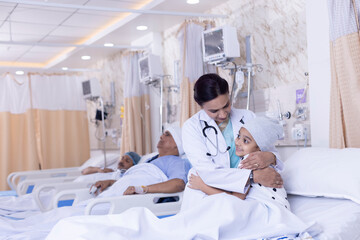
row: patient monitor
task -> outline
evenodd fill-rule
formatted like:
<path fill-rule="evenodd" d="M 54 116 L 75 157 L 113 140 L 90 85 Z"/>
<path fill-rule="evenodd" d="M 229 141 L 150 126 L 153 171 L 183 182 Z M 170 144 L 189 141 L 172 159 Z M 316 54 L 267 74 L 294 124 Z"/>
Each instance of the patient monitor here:
<path fill-rule="evenodd" d="M 160 56 L 159 56 L 152 54 L 148 54 L 148 55 L 138 60 L 138 64 L 139 72 L 140 82 L 146 84 L 159 79 L 163 75 L 162 64 L 161 66 Z"/>
<path fill-rule="evenodd" d="M 94 78 L 87 80 L 82 82 L 82 86 L 83 94 L 84 99 L 94 99 L 100 97 L 101 93 L 101 87 L 99 82 L 98 79 Z"/>
<path fill-rule="evenodd" d="M 224 26 L 207 30 L 203 32 L 202 39 L 203 52 L 203 56 L 204 62 L 212 63 L 216 63 L 225 61 L 230 58 L 240 57 L 240 50 L 239 43 L 237 37 L 237 32 L 235 27 L 227 26 L 229 25 L 224 25 Z"/>

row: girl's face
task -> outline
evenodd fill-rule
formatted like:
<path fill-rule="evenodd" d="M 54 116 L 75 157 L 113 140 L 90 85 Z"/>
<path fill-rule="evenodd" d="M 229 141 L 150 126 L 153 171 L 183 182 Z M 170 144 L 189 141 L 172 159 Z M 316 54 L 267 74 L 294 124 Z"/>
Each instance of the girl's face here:
<path fill-rule="evenodd" d="M 208 114 L 208 116 L 215 120 L 217 124 L 224 122 L 228 117 L 230 113 L 231 109 L 231 106 L 228 93 L 222 95 L 220 95 L 214 99 L 204 103 L 201 108 Z"/>
<path fill-rule="evenodd" d="M 242 127 L 239 131 L 239 133 L 235 140 L 236 151 L 236 155 L 242 157 L 250 153 L 260 150 L 252 136 L 248 131 L 247 129 L 243 128 Z"/>

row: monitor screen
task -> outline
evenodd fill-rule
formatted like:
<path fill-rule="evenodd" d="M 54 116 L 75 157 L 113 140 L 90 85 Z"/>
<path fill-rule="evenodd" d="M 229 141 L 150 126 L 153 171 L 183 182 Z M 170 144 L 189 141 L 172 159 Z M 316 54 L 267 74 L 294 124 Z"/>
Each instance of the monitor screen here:
<path fill-rule="evenodd" d="M 140 79 L 145 79 L 149 77 L 150 77 L 149 61 L 148 57 L 145 58 L 139 61 L 140 73 Z"/>
<path fill-rule="evenodd" d="M 223 28 L 218 30 L 213 31 L 206 33 L 204 33 L 204 43 L 205 57 L 207 57 L 216 54 L 223 53 L 224 51 Z"/>
<path fill-rule="evenodd" d="M 83 81 L 82 84 L 83 95 L 87 95 L 91 94 L 91 89 L 90 80 L 86 80 L 88 81 Z"/>

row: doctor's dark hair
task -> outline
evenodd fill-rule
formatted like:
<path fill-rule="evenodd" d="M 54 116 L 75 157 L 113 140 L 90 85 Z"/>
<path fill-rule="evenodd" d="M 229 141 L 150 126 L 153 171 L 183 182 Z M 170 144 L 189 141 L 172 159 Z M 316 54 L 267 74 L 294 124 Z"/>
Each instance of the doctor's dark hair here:
<path fill-rule="evenodd" d="M 214 99 L 221 95 L 228 93 L 229 93 L 229 86 L 226 80 L 220 77 L 219 75 L 211 73 L 212 74 L 205 74 L 200 77 L 196 82 L 194 86 L 194 100 L 201 106 L 205 103 Z"/>

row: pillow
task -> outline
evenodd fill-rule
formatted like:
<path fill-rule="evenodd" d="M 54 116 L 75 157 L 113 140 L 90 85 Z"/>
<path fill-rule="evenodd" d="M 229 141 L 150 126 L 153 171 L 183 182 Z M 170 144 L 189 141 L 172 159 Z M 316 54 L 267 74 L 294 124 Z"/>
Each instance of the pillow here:
<path fill-rule="evenodd" d="M 82 170 L 90 166 L 103 168 L 104 166 L 104 154 L 100 154 L 95 156 L 94 156 L 89 159 L 84 163 L 80 166 L 80 170 Z M 117 166 L 117 163 L 120 157 L 120 154 L 118 153 L 106 153 L 106 159 L 107 167 L 110 168 L 114 167 L 114 165 Z"/>
<path fill-rule="evenodd" d="M 290 194 L 316 197 L 321 196 L 333 198 L 342 198 L 349 199 L 359 204 L 360 204 L 360 148 L 331 149 L 329 148 L 304 148 L 296 152 L 288 159 L 284 163 L 285 167 L 282 175 L 286 191 Z"/>

